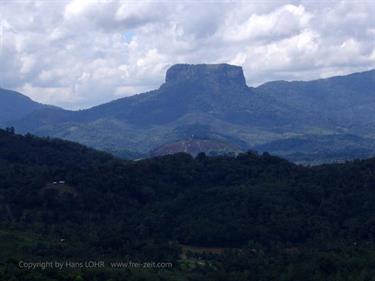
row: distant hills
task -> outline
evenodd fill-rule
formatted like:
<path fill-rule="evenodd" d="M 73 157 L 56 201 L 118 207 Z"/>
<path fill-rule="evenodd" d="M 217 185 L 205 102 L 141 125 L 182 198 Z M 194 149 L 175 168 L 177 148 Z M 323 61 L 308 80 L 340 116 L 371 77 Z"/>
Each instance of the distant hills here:
<path fill-rule="evenodd" d="M 34 111 L 36 111 L 45 108 L 53 108 L 50 106 L 44 105 L 33 101 L 29 98 L 17 92 L 0 88 L 0 124 L 4 124 L 10 121 L 22 118 Z"/>
<path fill-rule="evenodd" d="M 177 64 L 168 69 L 165 82 L 157 90 L 117 100 L 85 110 L 71 111 L 50 107 L 32 108 L 25 114 L 14 115 L 10 118 L 1 118 L 8 125 L 14 125 L 19 132 L 30 132 L 43 136 L 51 136 L 76 141 L 100 149 L 123 155 L 148 155 L 163 146 L 186 141 L 209 140 L 213 143 L 220 142 L 237 147 L 241 150 L 266 150 L 296 161 L 312 160 L 325 161 L 339 160 L 374 155 L 375 123 L 375 70 L 318 80 L 289 82 L 277 81 L 266 83 L 256 88 L 247 86 L 241 67 L 224 64 L 208 65 L 204 64 L 196 65 Z M 205 146 L 209 151 L 213 150 Z"/>

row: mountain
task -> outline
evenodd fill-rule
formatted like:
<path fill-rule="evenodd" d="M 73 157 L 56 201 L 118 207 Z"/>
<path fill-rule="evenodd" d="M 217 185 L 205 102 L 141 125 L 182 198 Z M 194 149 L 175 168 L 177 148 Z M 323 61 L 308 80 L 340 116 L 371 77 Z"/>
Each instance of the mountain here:
<path fill-rule="evenodd" d="M 4 124 L 9 121 L 20 119 L 24 117 L 32 112 L 45 108 L 49 108 L 51 107 L 33 101 L 29 98 L 17 92 L 4 89 L 0 88 L 0 124 Z"/>
<path fill-rule="evenodd" d="M 278 103 L 297 108 L 314 115 L 319 115 L 324 122 L 338 132 L 358 134 L 362 136 L 375 137 L 375 70 L 364 72 L 306 82 L 299 81 L 293 82 L 278 81 L 267 83 L 257 88 L 259 92 L 275 99 Z"/>
<path fill-rule="evenodd" d="M 269 154 L 241 153 L 235 156 L 206 157 L 203 153 L 195 158 L 183 153 L 135 161 L 125 161 L 72 142 L 29 135 L 24 136 L 0 130 L 0 280 L 56 281 L 63 280 L 145 280 L 186 281 L 289 280 L 372 280 L 375 261 L 375 233 L 374 206 L 375 158 L 344 163 L 309 167 L 299 166 Z M 58 261 L 70 265 L 62 268 L 22 268 L 25 262 L 42 266 L 41 261 Z M 95 268 L 85 268 L 85 261 L 101 261 L 103 265 Z M 135 268 L 126 265 L 130 262 L 142 265 Z M 112 262 L 122 262 L 122 266 L 113 266 Z M 161 263 L 171 266 L 160 269 Z"/>
<path fill-rule="evenodd" d="M 289 82 L 283 81 L 270 82 L 255 88 L 246 85 L 242 68 L 226 64 L 205 65 L 207 64 L 191 65 L 179 64 L 168 68 L 165 81 L 159 89 L 145 93 L 117 100 L 85 110 L 73 111 L 51 108 L 35 111 L 16 121 L 7 123 L 21 132 L 30 132 L 43 136 L 51 136 L 75 141 L 120 155 L 144 155 L 164 145 L 188 139 L 193 135 L 197 138 L 230 143 L 238 147 L 242 150 L 268 148 L 273 152 L 293 160 L 295 154 L 299 152 L 298 160 L 317 157 L 324 159 L 324 150 L 319 147 L 319 138 L 332 139 L 342 139 L 352 135 L 361 138 L 361 144 L 351 143 L 349 157 L 362 157 L 365 148 L 367 156 L 374 155 L 373 141 L 375 137 L 375 70 L 318 80 Z M 283 141 L 301 142 L 298 152 L 291 146 L 287 149 L 280 150 L 274 145 Z M 340 154 L 346 147 L 331 145 L 332 155 Z M 311 145 L 306 145 L 304 138 L 309 138 Z"/>

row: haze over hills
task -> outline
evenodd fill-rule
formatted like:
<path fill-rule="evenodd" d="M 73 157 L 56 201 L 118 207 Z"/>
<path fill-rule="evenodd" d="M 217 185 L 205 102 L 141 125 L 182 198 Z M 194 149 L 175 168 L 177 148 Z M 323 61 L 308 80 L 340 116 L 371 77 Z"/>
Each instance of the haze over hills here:
<path fill-rule="evenodd" d="M 28 97 L 21 94 L 17 92 L 0 88 L 0 124 L 4 124 L 5 122 L 13 120 L 22 118 L 34 111 L 45 108 L 53 108 L 50 106 L 44 105 L 33 101 Z"/>
<path fill-rule="evenodd" d="M 117 100 L 85 110 L 77 111 L 69 111 L 56 108 L 43 108 L 21 116 L 6 125 L 14 125 L 19 132 L 31 132 L 38 135 L 56 137 L 76 141 L 97 148 L 117 153 L 144 155 L 162 146 L 194 139 L 225 143 L 236 146 L 243 150 L 253 149 L 270 151 L 293 160 L 304 161 L 303 159 L 332 160 L 364 157 L 375 154 L 374 140 L 375 136 L 375 70 L 337 77 L 308 81 L 289 82 L 281 81 L 270 82 L 255 88 L 247 86 L 241 67 L 226 64 L 208 65 L 204 64 L 196 65 L 178 64 L 167 70 L 165 83 L 157 90 Z"/>

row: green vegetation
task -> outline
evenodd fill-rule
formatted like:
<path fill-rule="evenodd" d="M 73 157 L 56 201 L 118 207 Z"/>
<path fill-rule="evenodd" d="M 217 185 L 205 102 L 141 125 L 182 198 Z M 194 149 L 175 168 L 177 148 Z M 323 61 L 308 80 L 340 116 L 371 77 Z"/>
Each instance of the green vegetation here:
<path fill-rule="evenodd" d="M 191 140 L 192 136 L 196 139 L 211 140 L 203 146 L 206 152 L 217 151 L 217 142 L 228 143 L 224 151 L 252 150 L 269 152 L 295 162 L 321 163 L 368 157 L 375 155 L 375 126 L 375 115 L 373 111 L 375 100 L 375 70 L 318 80 L 289 82 L 277 81 L 266 83 L 257 87 L 247 87 L 241 67 L 226 64 L 210 65 L 200 64 L 198 65 L 175 65 L 170 67 L 166 74 L 166 81 L 158 89 L 145 93 L 123 98 L 85 110 L 71 111 L 55 108 L 45 108 L 33 111 L 29 114 L 7 119 L 2 112 L 15 113 L 14 106 L 5 106 L 8 100 L 3 98 L 0 90 L 0 122 L 7 126 L 13 126 L 20 132 L 66 139 L 110 152 L 127 159 L 138 159 L 142 155 L 146 155 L 166 145 L 168 150 L 178 142 Z"/>
<path fill-rule="evenodd" d="M 108 155 L 71 142 L 39 138 L 31 135 L 21 136 L 0 129 L 0 280 L 226 280 L 305 280 L 374 280 L 375 272 L 375 188 L 375 159 L 312 167 L 301 167 L 269 154 L 243 153 L 235 157 L 225 156 L 211 157 L 201 154 L 194 158 L 186 154 L 178 154 L 139 161 L 123 161 Z M 28 270 L 19 268 L 19 261 L 103 261 L 107 265 L 103 268 Z M 169 262 L 174 266 L 166 268 L 115 268 L 108 266 L 114 261 L 151 262 Z"/>

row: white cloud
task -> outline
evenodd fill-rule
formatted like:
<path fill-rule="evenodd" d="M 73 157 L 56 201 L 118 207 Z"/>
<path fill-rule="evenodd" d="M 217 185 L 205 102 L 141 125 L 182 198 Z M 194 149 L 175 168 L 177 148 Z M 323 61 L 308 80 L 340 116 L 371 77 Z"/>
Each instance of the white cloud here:
<path fill-rule="evenodd" d="M 267 14 L 253 14 L 244 22 L 240 22 L 235 18 L 231 18 L 231 20 L 226 23 L 222 36 L 229 41 L 239 41 L 263 39 L 269 38 L 271 40 L 283 38 L 294 34 L 300 31 L 307 26 L 312 16 L 306 12 L 304 7 L 300 5 L 296 6 L 288 4 L 288 5 L 283 6 L 272 12 Z"/>
<path fill-rule="evenodd" d="M 216 1 L 200 2 L 196 1 L 97 1 L 75 0 L 71 1 L 30 1 L 0 2 L 0 19 L 4 32 L 0 61 L 0 76 L 3 86 L 21 91 L 36 100 L 69 108 L 82 108 L 156 88 L 163 82 L 166 69 L 174 63 L 215 63 L 224 62 L 243 65 L 249 86 L 275 79 L 311 79 L 363 70 L 375 67 L 374 21 L 375 5 L 372 1 L 281 1 L 240 1 L 236 2 Z"/>
<path fill-rule="evenodd" d="M 90 6 L 90 1 L 84 0 L 73 0 L 65 6 L 64 13 L 64 18 L 68 20 L 74 17 L 79 16 Z"/>

